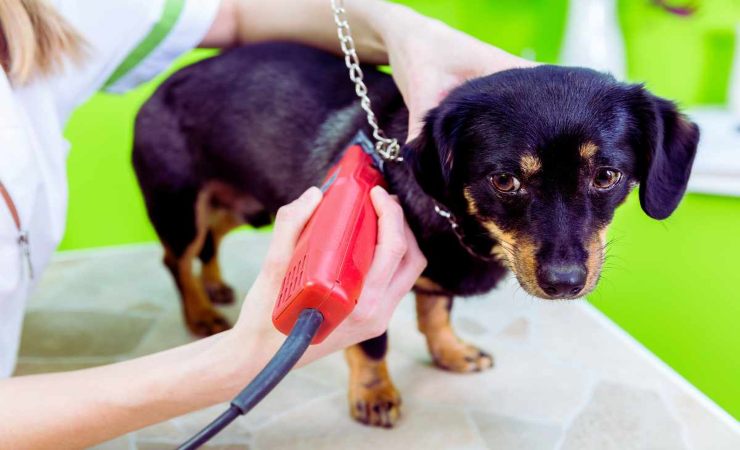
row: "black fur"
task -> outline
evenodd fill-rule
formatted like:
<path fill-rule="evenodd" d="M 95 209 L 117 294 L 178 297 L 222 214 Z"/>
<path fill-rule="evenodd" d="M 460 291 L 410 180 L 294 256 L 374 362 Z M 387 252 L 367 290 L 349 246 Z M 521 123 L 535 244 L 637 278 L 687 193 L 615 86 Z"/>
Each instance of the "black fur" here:
<path fill-rule="evenodd" d="M 374 360 L 381 360 L 385 357 L 387 350 L 387 332 L 358 344 L 367 357 Z"/>
<path fill-rule="evenodd" d="M 399 196 L 409 222 L 429 263 L 424 275 L 450 293 L 462 296 L 489 292 L 506 273 L 505 263 L 471 256 L 459 243 L 446 221 L 433 212 L 433 198 L 450 208 L 461 223 L 467 244 L 484 256 L 499 242 L 483 224 L 491 220 L 502 230 L 534 243 L 536 265 L 585 265 L 589 254 L 588 239 L 611 221 L 614 211 L 635 184 L 642 183 L 640 198 L 646 214 L 659 219 L 667 217 L 677 206 L 685 189 L 699 137 L 698 128 L 678 113 L 672 103 L 654 96 L 640 86 L 621 84 L 609 76 L 587 69 L 541 66 L 536 68 L 510 70 L 469 81 L 452 92 L 438 107 L 428 113 L 423 133 L 404 148 L 405 163 L 388 163 L 386 175 L 391 191 Z M 297 44 L 267 43 L 234 49 L 181 70 L 161 85 L 137 116 L 133 160 L 153 224 L 163 242 L 177 254 L 194 238 L 193 206 L 198 193 L 208 181 L 216 180 L 256 199 L 264 210 L 245 214 L 244 220 L 256 225 L 322 178 L 358 129 L 369 131 L 342 60 L 328 53 Z M 408 112 L 391 77 L 365 65 L 365 79 L 380 123 L 387 133 L 405 143 Z M 623 174 L 621 181 L 609 191 L 597 192 L 591 188 L 594 167 L 617 167 Z M 526 189 L 515 195 L 498 193 L 491 185 L 490 175 L 505 172 L 523 179 Z M 543 169 L 529 180 L 521 174 L 520 159 L 525 152 L 538 156 Z M 590 141 L 599 148 L 591 167 L 579 155 L 579 148 Z M 473 214 L 463 193 L 467 188 L 478 210 Z"/>

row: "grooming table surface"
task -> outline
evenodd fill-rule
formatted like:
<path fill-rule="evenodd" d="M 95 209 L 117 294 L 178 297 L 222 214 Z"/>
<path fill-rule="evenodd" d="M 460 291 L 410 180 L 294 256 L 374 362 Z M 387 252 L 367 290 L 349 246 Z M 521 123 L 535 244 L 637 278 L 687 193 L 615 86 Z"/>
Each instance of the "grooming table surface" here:
<path fill-rule="evenodd" d="M 401 305 L 390 326 L 389 370 L 404 399 L 403 419 L 394 430 L 375 429 L 356 424 L 347 416 L 347 368 L 341 353 L 290 374 L 282 385 L 247 417 L 241 419 L 213 440 L 207 449 L 494 449 L 561 450 L 695 449 L 722 450 L 740 449 L 740 432 L 735 421 L 585 301 L 544 303 L 527 296 L 512 279 L 504 286 L 486 296 L 457 301 L 452 316 L 460 336 L 495 355 L 495 369 L 481 373 L 461 375 L 432 368 L 423 336 L 417 331 L 413 300 L 410 295 Z M 22 374 L 75 369 L 113 362 L 169 348 L 192 340 L 182 322 L 176 289 L 161 263 L 161 248 L 156 244 L 116 249 L 59 253 L 29 303 L 17 373 Z M 219 405 L 136 432 L 96 447 L 102 449 L 169 449 L 185 440 L 224 409 Z M 221 250 L 224 275 L 242 297 L 258 272 L 270 234 L 247 231 L 230 235 Z M 234 321 L 240 307 L 233 306 L 221 309 Z"/>

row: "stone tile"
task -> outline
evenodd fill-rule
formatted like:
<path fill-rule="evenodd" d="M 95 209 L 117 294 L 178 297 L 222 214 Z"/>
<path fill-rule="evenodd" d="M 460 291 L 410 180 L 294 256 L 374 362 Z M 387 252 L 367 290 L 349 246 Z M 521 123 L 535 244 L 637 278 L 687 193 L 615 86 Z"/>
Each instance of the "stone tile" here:
<path fill-rule="evenodd" d="M 511 323 L 498 334 L 499 337 L 514 340 L 512 341 L 524 342 L 528 341 L 531 335 L 531 323 L 529 319 L 523 317 L 517 319 Z"/>
<path fill-rule="evenodd" d="M 494 354 L 496 367 L 491 371 L 466 375 L 444 372 L 432 367 L 424 336 L 417 329 L 413 295 L 406 297 L 390 323 L 389 370 L 404 399 L 404 416 L 395 430 L 380 430 L 359 425 L 349 418 L 346 399 L 347 367 L 341 352 L 295 372 L 246 418 L 239 419 L 206 448 L 307 448 L 411 449 L 420 448 L 551 448 L 556 440 L 566 449 L 685 448 L 682 436 L 693 450 L 734 450 L 740 448 L 737 422 L 724 422 L 684 386 L 668 376 L 613 329 L 593 316 L 585 303 L 537 301 L 525 294 L 511 278 L 490 295 L 456 301 L 452 320 L 461 337 Z M 56 257 L 29 303 L 31 310 L 18 374 L 71 370 L 171 348 L 192 340 L 183 323 L 177 293 L 170 277 L 161 264 L 161 247 L 155 245 L 124 249 L 68 253 Z M 267 233 L 230 233 L 221 252 L 224 277 L 243 297 L 259 270 L 271 236 Z M 153 449 L 174 448 L 224 410 L 222 404 L 108 442 L 97 448 L 136 448 Z M 232 320 L 239 314 L 239 304 L 220 309 Z M 593 386 L 600 380 L 609 381 L 593 393 Z M 567 436 L 558 430 L 567 425 Z"/>
<path fill-rule="evenodd" d="M 255 433 L 255 448 L 275 450 L 286 449 L 302 449 L 319 450 L 324 449 L 383 450 L 434 449 L 486 449 L 485 445 L 466 414 L 462 411 L 453 408 L 435 407 L 416 402 L 404 402 L 404 415 L 397 427 L 390 430 L 364 426 L 353 421 L 348 414 L 344 394 L 311 402 L 280 417 Z"/>
<path fill-rule="evenodd" d="M 129 352 L 137 346 L 153 322 L 151 318 L 123 314 L 94 311 L 71 311 L 31 310 L 26 315 L 23 330 L 20 352 L 20 356 L 47 357 L 74 356 L 90 357 L 120 355 Z"/>
<path fill-rule="evenodd" d="M 688 448 L 682 438 L 682 427 L 671 415 L 666 406 L 655 392 L 609 383 L 602 383 L 596 387 L 592 399 L 574 420 L 567 433 L 561 450 L 679 450 Z"/>
<path fill-rule="evenodd" d="M 162 314 L 155 320 L 150 330 L 131 353 L 130 356 L 135 357 L 154 353 L 195 341 L 197 338 L 190 334 L 185 324 L 178 306 L 177 308 L 173 308 Z"/>
<path fill-rule="evenodd" d="M 600 323 L 585 309 L 589 307 L 579 301 L 542 303 L 538 306 L 533 327 L 537 345 L 550 356 L 571 365 L 585 368 L 592 371 L 603 379 L 647 389 L 657 389 L 668 381 L 664 375 L 656 369 L 653 362 L 644 357 L 612 331 Z"/>
<path fill-rule="evenodd" d="M 135 450 L 133 439 L 132 437 L 127 435 L 127 436 L 120 437 L 106 442 L 92 447 L 92 450 Z"/>
<path fill-rule="evenodd" d="M 171 279 L 161 263 L 161 249 L 157 246 L 152 245 L 115 250 L 103 250 L 99 252 L 73 252 L 59 256 L 63 268 L 58 268 L 56 260 L 45 274 L 32 300 L 32 305 L 37 308 L 69 309 L 73 310 L 88 309 L 104 310 L 120 312 L 133 308 L 156 309 L 166 307 L 175 289 Z M 66 270 L 64 265 L 74 264 L 74 269 Z"/>
<path fill-rule="evenodd" d="M 693 450 L 735 450 L 740 449 L 740 423 L 728 415 L 723 414 L 723 418 L 718 416 L 722 412 L 715 413 L 708 410 L 706 406 L 700 403 L 694 395 L 690 395 L 674 384 L 665 384 L 662 389 L 663 397 L 670 409 L 683 425 L 687 442 Z"/>
<path fill-rule="evenodd" d="M 474 325 L 469 336 L 472 337 L 483 334 L 496 334 L 507 327 L 513 322 L 523 317 L 527 317 L 536 311 L 538 302 L 528 296 L 524 297 L 511 279 L 505 279 L 499 288 L 486 295 L 467 298 L 456 298 L 452 312 L 453 325 L 462 337 L 467 337 L 470 328 L 467 324 L 472 322 Z"/>
<path fill-rule="evenodd" d="M 457 319 L 455 324 L 458 330 L 462 330 L 463 333 L 470 336 L 478 336 L 483 334 L 488 330 L 481 322 L 476 319 L 467 317 L 463 317 L 458 319 Z"/>
<path fill-rule="evenodd" d="M 344 353 L 340 351 L 334 354 L 330 355 L 301 368 L 296 370 L 296 372 L 309 379 L 328 388 L 346 388 L 348 380 L 348 367 L 344 357 Z M 394 372 L 393 367 L 390 367 L 391 372 Z"/>
<path fill-rule="evenodd" d="M 414 365 L 399 373 L 397 384 L 405 398 L 457 407 L 468 407 L 487 412 L 539 421 L 547 421 L 560 424 L 576 412 L 587 399 L 593 382 L 592 377 L 585 371 L 552 361 L 543 353 L 529 347 L 497 342 L 483 345 L 487 350 L 491 350 L 495 359 L 494 369 L 478 373 L 462 374 L 446 372 L 429 365 Z"/>
<path fill-rule="evenodd" d="M 335 394 L 343 394 L 347 392 L 347 382 L 331 386 L 316 381 L 299 372 L 289 374 L 253 411 L 239 420 L 244 427 L 249 430 L 254 430 L 290 411 L 309 402 Z"/>
<path fill-rule="evenodd" d="M 471 412 L 472 417 L 483 439 L 489 448 L 494 449 L 519 450 L 551 450 L 555 449 L 562 433 L 560 427 L 553 424 L 530 422 L 503 416 L 478 412 Z"/>

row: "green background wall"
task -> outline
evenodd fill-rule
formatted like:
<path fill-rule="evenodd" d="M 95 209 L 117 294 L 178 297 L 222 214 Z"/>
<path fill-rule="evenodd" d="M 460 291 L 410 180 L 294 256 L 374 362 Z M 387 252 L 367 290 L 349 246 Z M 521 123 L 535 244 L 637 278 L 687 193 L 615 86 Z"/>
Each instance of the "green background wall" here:
<path fill-rule="evenodd" d="M 590 298 L 591 302 L 735 417 L 740 419 L 740 356 L 740 295 L 736 284 L 740 275 L 740 199 L 690 194 L 672 217 L 662 222 L 651 221 L 641 211 L 634 195 L 619 211 L 609 235 L 613 242 L 600 287 Z M 152 241 L 156 237 L 148 223 L 130 163 L 132 124 L 137 109 L 162 78 L 123 96 L 97 95 L 75 113 L 65 133 L 74 146 L 69 159 L 70 197 L 67 232 L 61 250 L 66 250 Z M 688 105 L 724 103 L 733 45 L 733 27 L 740 22 L 740 2 L 729 0 L 701 1 L 699 13 L 689 18 L 673 17 L 651 5 L 650 0 L 625 0 L 619 2 L 620 21 L 626 40 L 630 80 L 644 82 L 656 93 Z M 528 53 L 545 62 L 556 62 L 566 18 L 566 0 L 522 0 L 410 1 L 405 3 L 516 54 Z M 180 60 L 179 66 L 210 54 L 198 50 Z"/>

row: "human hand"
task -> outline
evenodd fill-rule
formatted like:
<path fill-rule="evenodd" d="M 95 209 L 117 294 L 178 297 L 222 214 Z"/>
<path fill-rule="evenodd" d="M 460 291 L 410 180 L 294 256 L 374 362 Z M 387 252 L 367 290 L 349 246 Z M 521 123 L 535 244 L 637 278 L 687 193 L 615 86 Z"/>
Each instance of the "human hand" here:
<path fill-rule="evenodd" d="M 415 239 L 404 219 L 401 207 L 384 189 L 377 187 L 371 191 L 371 198 L 378 216 L 378 239 L 373 260 L 355 310 L 320 344 L 311 346 L 298 365 L 303 365 L 328 354 L 378 335 L 384 332 L 393 312 L 403 296 L 410 290 L 426 265 L 426 260 L 419 249 Z M 275 329 L 271 321 L 272 310 L 300 234 L 321 200 L 321 192 L 316 188 L 311 188 L 295 201 L 279 210 L 275 223 L 273 237 L 261 271 L 246 297 L 238 321 L 225 340 L 225 351 L 232 352 L 234 360 L 244 367 L 255 367 L 255 360 L 267 362 L 286 338 Z"/>
<path fill-rule="evenodd" d="M 441 22 L 418 14 L 407 8 L 399 5 L 393 5 L 394 10 L 392 14 L 385 13 L 383 17 L 374 18 L 374 24 L 382 36 L 393 72 L 393 76 L 409 110 L 409 125 L 408 140 L 415 138 L 421 131 L 426 113 L 438 105 L 450 91 L 467 80 L 505 70 L 516 68 L 535 67 L 537 63 L 515 56 L 489 44 L 484 43 Z"/>

